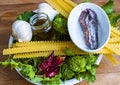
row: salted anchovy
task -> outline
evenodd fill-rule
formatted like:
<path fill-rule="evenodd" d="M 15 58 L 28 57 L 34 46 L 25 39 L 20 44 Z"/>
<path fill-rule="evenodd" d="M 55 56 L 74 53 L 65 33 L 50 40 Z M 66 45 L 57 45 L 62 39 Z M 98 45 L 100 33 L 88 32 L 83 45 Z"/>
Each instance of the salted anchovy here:
<path fill-rule="evenodd" d="M 92 50 L 93 49 L 99 48 L 98 47 L 98 25 L 97 16 L 95 12 L 93 10 L 89 9 L 86 9 L 82 11 L 80 17 L 80 24 L 82 28 L 84 35 L 84 37 L 87 47 Z"/>

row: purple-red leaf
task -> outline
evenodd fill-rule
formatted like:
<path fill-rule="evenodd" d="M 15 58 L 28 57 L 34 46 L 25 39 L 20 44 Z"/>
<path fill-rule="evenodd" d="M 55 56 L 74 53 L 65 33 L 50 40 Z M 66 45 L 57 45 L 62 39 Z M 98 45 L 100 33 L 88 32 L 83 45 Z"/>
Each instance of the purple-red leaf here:
<path fill-rule="evenodd" d="M 44 60 L 40 65 L 40 68 L 43 70 L 47 69 L 51 64 L 53 60 L 54 56 L 54 51 L 53 51 L 48 58 L 49 59 Z"/>
<path fill-rule="evenodd" d="M 60 65 L 64 60 L 62 58 L 58 57 L 54 57 L 53 60 L 52 65 L 56 67 Z"/>
<path fill-rule="evenodd" d="M 59 72 L 57 68 L 55 70 L 50 72 L 46 71 L 45 74 L 45 76 L 51 78 L 58 74 L 58 72 Z"/>

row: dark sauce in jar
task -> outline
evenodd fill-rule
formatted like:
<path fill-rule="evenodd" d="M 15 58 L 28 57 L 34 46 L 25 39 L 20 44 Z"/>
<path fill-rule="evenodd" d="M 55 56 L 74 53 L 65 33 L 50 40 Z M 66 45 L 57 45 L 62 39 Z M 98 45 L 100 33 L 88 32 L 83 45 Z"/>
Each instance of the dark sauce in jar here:
<path fill-rule="evenodd" d="M 46 19 L 42 19 L 38 21 L 34 24 L 34 26 L 38 26 L 43 24 L 48 20 Z"/>

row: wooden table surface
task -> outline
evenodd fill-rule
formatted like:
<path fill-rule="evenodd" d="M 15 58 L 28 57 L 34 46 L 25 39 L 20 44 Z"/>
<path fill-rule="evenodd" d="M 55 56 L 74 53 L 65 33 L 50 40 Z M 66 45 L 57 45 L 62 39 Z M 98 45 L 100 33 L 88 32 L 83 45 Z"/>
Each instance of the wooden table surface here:
<path fill-rule="evenodd" d="M 4 61 L 7 57 L 8 56 L 3 56 L 2 53 L 3 49 L 7 48 L 8 47 L 8 43 L 9 37 L 11 33 L 11 26 L 13 22 L 18 15 L 26 10 L 33 10 L 37 8 L 39 3 L 44 2 L 44 0 L 0 0 L 0 61 Z M 93 83 L 88 83 L 85 81 L 83 81 L 75 85 L 120 85 L 120 63 L 119 64 L 119 65 L 115 67 L 104 57 L 103 58 L 98 69 L 97 70 L 96 81 Z M 25 80 L 14 70 L 10 70 L 10 67 L 4 68 L 1 65 L 0 67 L 0 85 L 32 85 L 32 84 Z M 114 8 L 116 13 L 120 13 L 120 1 L 118 0 L 114 0 L 115 8 Z M 101 5 L 105 4 L 108 0 L 90 0 L 90 1 L 99 5 Z M 72 0 L 76 2 L 80 2 L 83 0 Z M 119 56 L 115 56 L 118 60 L 120 62 L 120 58 Z"/>

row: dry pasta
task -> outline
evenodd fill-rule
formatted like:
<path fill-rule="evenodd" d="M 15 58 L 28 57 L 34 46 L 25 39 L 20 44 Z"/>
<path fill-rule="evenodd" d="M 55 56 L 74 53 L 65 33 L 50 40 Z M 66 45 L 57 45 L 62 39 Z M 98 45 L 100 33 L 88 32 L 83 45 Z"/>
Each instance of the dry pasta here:
<path fill-rule="evenodd" d="M 72 7 L 74 8 L 74 7 L 78 5 L 74 2 L 70 0 L 62 0 L 64 1 Z"/>

